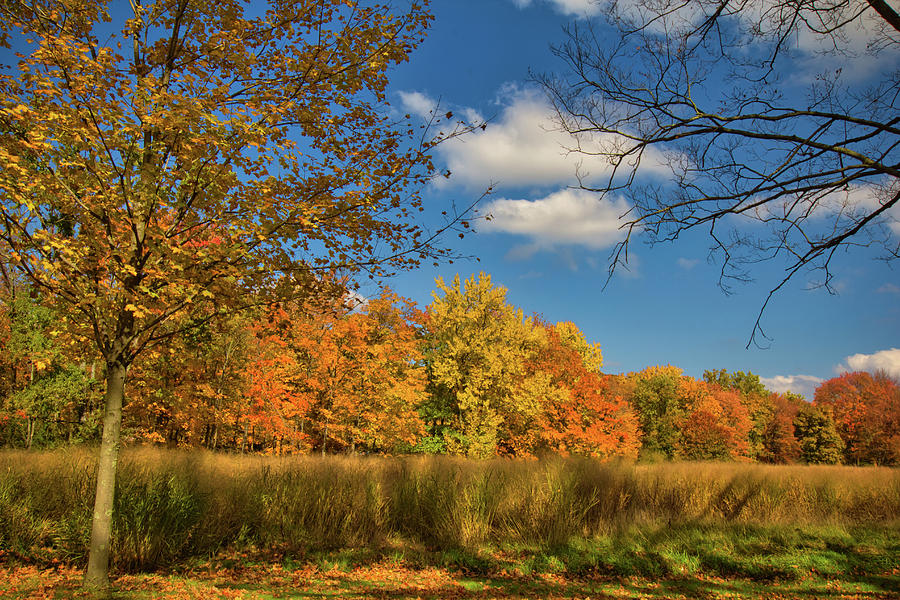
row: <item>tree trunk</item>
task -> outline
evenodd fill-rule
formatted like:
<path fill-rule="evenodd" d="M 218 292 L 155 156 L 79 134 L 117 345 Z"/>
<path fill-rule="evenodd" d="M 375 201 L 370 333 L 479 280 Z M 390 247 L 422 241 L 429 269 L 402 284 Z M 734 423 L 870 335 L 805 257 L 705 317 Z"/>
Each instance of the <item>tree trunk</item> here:
<path fill-rule="evenodd" d="M 108 573 L 115 489 L 115 481 L 120 440 L 120 432 L 126 368 L 121 361 L 108 365 L 102 437 L 97 472 L 97 479 L 88 564 L 84 580 L 85 587 L 99 589 L 107 589 L 109 585 Z"/>

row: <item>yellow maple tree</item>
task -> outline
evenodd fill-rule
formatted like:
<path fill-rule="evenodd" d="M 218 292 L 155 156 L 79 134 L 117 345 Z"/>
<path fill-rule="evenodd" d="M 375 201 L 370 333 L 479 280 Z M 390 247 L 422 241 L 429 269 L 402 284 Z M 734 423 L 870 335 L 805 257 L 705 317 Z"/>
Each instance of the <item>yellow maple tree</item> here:
<path fill-rule="evenodd" d="M 128 366 L 146 348 L 173 335 L 186 312 L 207 319 L 242 307 L 248 289 L 259 297 L 300 294 L 321 282 L 321 273 L 401 267 L 433 251 L 422 245 L 432 238 L 411 220 L 421 207 L 420 189 L 435 173 L 429 154 L 435 140 L 389 110 L 385 93 L 390 67 L 404 61 L 422 39 L 431 17 L 423 2 L 412 0 L 405 9 L 369 0 L 308 0 L 249 3 L 238 0 L 163 0 L 120 2 L 101 0 L 48 0 L 44 2 L 5 2 L 0 5 L 0 44 L 21 51 L 0 77 L 0 253 L 35 285 L 69 305 L 70 327 L 92 338 L 106 365 L 105 411 L 90 555 L 85 582 L 90 587 L 107 587 L 112 508 L 123 396 Z"/>
<path fill-rule="evenodd" d="M 473 275 L 462 284 L 458 275 L 450 285 L 438 278 L 434 301 L 427 307 L 426 320 L 429 347 L 426 353 L 433 406 L 427 407 L 426 412 L 441 419 L 441 431 L 450 452 L 477 457 L 493 456 L 503 441 L 510 443 L 515 431 L 535 422 L 541 410 L 541 390 L 546 388 L 546 379 L 540 374 L 530 374 L 527 368 L 528 359 L 542 347 L 545 337 L 544 329 L 536 326 L 534 320 L 506 302 L 506 289 L 493 284 L 490 275 L 481 272 L 477 278 Z"/>

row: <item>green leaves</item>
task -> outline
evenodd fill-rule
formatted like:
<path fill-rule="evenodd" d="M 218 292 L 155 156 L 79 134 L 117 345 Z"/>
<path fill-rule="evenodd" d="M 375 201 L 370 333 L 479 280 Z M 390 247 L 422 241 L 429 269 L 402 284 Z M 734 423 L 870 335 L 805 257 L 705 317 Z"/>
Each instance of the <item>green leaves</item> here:
<path fill-rule="evenodd" d="M 818 408 L 805 404 L 800 410 L 794 420 L 794 434 L 800 446 L 800 457 L 803 462 L 810 463 L 837 464 L 841 462 L 844 444 L 837 432 L 834 422 L 830 416 Z"/>

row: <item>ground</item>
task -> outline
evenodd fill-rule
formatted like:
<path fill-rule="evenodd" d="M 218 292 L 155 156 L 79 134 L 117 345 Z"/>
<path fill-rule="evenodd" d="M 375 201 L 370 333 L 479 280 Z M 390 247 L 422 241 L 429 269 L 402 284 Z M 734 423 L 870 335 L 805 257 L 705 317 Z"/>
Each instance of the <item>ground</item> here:
<path fill-rule="evenodd" d="M 825 577 L 812 573 L 788 580 L 761 580 L 714 577 L 696 573 L 682 576 L 672 575 L 656 578 L 544 572 L 527 574 L 517 570 L 512 572 L 473 573 L 459 568 L 407 565 L 403 560 L 387 559 L 372 564 L 347 566 L 340 561 L 297 564 L 288 561 L 280 563 L 237 563 L 230 559 L 201 563 L 189 569 L 153 574 L 123 574 L 115 577 L 113 598 L 128 599 L 172 598 L 299 599 L 321 600 L 338 599 L 442 600 L 473 599 L 616 599 L 741 598 L 796 599 L 825 598 L 829 600 L 900 598 L 900 567 L 879 575 Z M 81 570 L 67 565 L 8 565 L 0 569 L 0 596 L 13 599 L 90 597 L 80 588 Z"/>

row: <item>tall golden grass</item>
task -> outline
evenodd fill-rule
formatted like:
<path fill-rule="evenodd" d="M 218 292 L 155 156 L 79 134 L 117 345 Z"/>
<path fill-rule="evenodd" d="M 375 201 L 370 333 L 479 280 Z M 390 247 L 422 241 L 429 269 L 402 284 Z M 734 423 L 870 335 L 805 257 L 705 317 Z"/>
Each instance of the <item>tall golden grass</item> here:
<path fill-rule="evenodd" d="M 117 488 L 113 554 L 118 568 L 129 570 L 148 569 L 192 556 L 210 555 L 224 549 L 269 548 L 292 551 L 376 545 L 398 539 L 436 549 L 522 542 L 548 546 L 636 527 L 691 524 L 826 525 L 857 526 L 900 522 L 900 469 L 869 467 L 812 466 L 770 466 L 734 463 L 664 463 L 651 465 L 572 458 L 474 461 L 448 457 L 261 457 L 137 448 L 123 451 Z M 0 451 L 0 550 L 30 557 L 48 551 L 75 561 L 83 559 L 87 547 L 94 480 L 94 453 L 84 448 L 49 452 Z"/>

